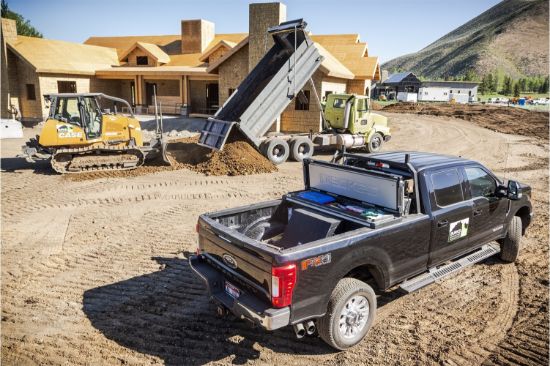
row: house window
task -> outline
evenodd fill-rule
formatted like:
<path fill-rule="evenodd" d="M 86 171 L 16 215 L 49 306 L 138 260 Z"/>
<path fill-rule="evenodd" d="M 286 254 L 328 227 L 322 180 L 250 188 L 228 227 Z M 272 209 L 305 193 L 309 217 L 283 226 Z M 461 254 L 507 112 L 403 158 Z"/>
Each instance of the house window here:
<path fill-rule="evenodd" d="M 136 64 L 139 66 L 147 66 L 148 64 L 148 57 L 146 56 L 137 56 L 136 59 Z"/>
<path fill-rule="evenodd" d="M 26 84 L 26 90 L 27 100 L 36 100 L 35 85 L 33 84 Z"/>
<path fill-rule="evenodd" d="M 235 88 L 229 88 L 228 91 L 228 96 L 230 96 L 235 92 Z"/>
<path fill-rule="evenodd" d="M 77 92 L 76 83 L 75 81 L 59 81 L 57 82 L 58 86 L 58 93 L 75 93 Z"/>
<path fill-rule="evenodd" d="M 450 91 L 451 95 L 453 92 L 451 89 Z"/>
<path fill-rule="evenodd" d="M 296 110 L 303 110 L 305 111 L 309 110 L 310 93 L 311 92 L 307 90 L 303 90 L 296 96 L 295 109 Z"/>

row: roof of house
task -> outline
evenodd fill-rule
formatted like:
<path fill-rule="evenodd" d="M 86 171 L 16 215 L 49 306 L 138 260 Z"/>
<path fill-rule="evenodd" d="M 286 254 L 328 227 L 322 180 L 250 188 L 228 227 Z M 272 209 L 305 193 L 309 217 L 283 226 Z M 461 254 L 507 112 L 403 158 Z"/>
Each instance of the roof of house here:
<path fill-rule="evenodd" d="M 401 82 L 407 77 L 412 74 L 415 78 L 417 78 L 415 74 L 411 72 L 407 71 L 407 72 L 396 73 L 391 75 L 383 82 L 384 84 L 393 83 L 397 83 Z"/>
<path fill-rule="evenodd" d="M 170 62 L 170 56 L 168 55 L 161 49 L 155 44 L 142 42 L 138 41 L 126 50 L 123 54 L 118 57 L 120 61 L 124 60 L 129 54 L 137 48 L 141 49 L 155 59 L 157 62 L 165 64 Z"/>
<path fill-rule="evenodd" d="M 321 68 L 323 68 L 326 74 L 333 77 L 349 79 L 353 79 L 355 75 L 322 46 L 318 43 L 315 43 L 315 45 L 324 59 L 321 64 Z"/>
<path fill-rule="evenodd" d="M 113 66 L 118 66 L 119 63 L 116 50 L 112 48 L 95 46 L 70 42 L 23 36 L 18 36 L 16 40 L 7 42 L 9 48 L 16 54 L 36 69 L 36 72 L 58 73 L 86 75 L 94 75 L 96 70 Z"/>
<path fill-rule="evenodd" d="M 225 49 L 230 50 L 233 48 L 237 45 L 237 43 L 229 41 L 224 40 L 222 39 L 216 44 L 212 46 L 208 49 L 200 56 L 199 60 L 205 62 L 207 62 L 209 57 L 217 50 L 221 48 L 227 48 Z"/>
<path fill-rule="evenodd" d="M 425 81 L 421 83 L 421 87 L 444 87 L 465 88 L 472 88 L 477 87 L 479 83 L 478 82 L 464 81 Z"/>
<path fill-rule="evenodd" d="M 123 54 L 128 48 L 137 42 L 141 42 L 153 44 L 157 46 L 170 57 L 170 62 L 166 65 L 173 66 L 200 66 L 204 63 L 201 59 L 201 56 L 211 51 L 212 48 L 217 47 L 222 40 L 228 45 L 238 43 L 248 36 L 246 33 L 235 33 L 231 34 L 216 34 L 210 43 L 202 53 L 181 54 L 181 35 L 141 36 L 98 37 L 90 37 L 83 43 L 87 44 L 115 48 L 119 55 Z"/>
<path fill-rule="evenodd" d="M 380 79 L 380 69 L 378 61 L 378 57 L 368 57 L 367 44 L 359 42 L 359 35 L 355 34 L 345 34 L 341 35 L 310 35 L 320 52 L 325 58 L 322 65 L 330 76 L 340 77 L 349 79 L 358 78 L 372 78 L 376 80 Z M 238 45 L 234 47 L 226 54 L 221 58 L 208 66 L 208 73 L 216 72 L 217 68 L 234 54 L 248 43 L 248 37 L 242 40 Z"/>

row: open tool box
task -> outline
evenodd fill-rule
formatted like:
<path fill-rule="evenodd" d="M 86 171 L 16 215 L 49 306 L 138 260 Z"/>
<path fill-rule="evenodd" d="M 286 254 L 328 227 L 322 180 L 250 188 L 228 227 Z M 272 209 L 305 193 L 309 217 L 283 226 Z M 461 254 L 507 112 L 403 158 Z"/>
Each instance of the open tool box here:
<path fill-rule="evenodd" d="M 405 197 L 404 180 L 402 176 L 384 172 L 309 160 L 304 162 L 304 179 L 305 189 L 289 193 L 282 198 L 294 207 L 302 207 L 352 222 L 375 229 L 400 220 L 407 212 L 410 205 L 410 199 Z"/>

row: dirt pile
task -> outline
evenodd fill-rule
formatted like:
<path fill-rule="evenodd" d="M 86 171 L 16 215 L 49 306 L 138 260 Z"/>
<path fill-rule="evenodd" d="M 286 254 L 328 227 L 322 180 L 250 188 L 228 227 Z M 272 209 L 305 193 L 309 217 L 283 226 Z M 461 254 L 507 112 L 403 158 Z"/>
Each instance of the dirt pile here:
<path fill-rule="evenodd" d="M 167 153 L 173 169 L 187 169 L 208 175 L 218 176 L 225 175 L 233 176 L 238 175 L 244 175 L 264 173 L 268 173 L 278 170 L 273 164 L 263 156 L 247 142 L 237 137 L 230 137 L 230 139 L 225 145 L 222 151 L 213 151 L 207 148 L 197 145 L 198 137 L 192 137 L 173 141 L 168 146 Z"/>
<path fill-rule="evenodd" d="M 389 105 L 383 108 L 383 111 L 397 113 L 410 113 L 458 118 L 473 122 L 485 128 L 498 132 L 509 134 L 516 134 L 525 136 L 536 137 L 546 140 L 549 138 L 549 112 L 538 112 L 512 107 L 503 107 L 483 105 L 445 104 L 401 103 Z"/>

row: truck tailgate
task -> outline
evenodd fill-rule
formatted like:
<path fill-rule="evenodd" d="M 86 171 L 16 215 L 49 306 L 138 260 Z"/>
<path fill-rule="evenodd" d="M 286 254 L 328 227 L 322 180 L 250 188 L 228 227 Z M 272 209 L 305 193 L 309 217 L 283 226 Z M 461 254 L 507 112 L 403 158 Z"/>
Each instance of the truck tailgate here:
<path fill-rule="evenodd" d="M 271 274 L 272 260 L 268 253 L 263 252 L 245 242 L 238 234 L 232 230 L 221 230 L 218 226 L 222 226 L 215 221 L 205 216 L 201 216 L 199 220 L 199 247 L 201 252 L 205 254 L 210 264 L 224 273 L 225 279 L 240 290 L 252 293 L 258 297 L 269 302 L 271 301 Z"/>

